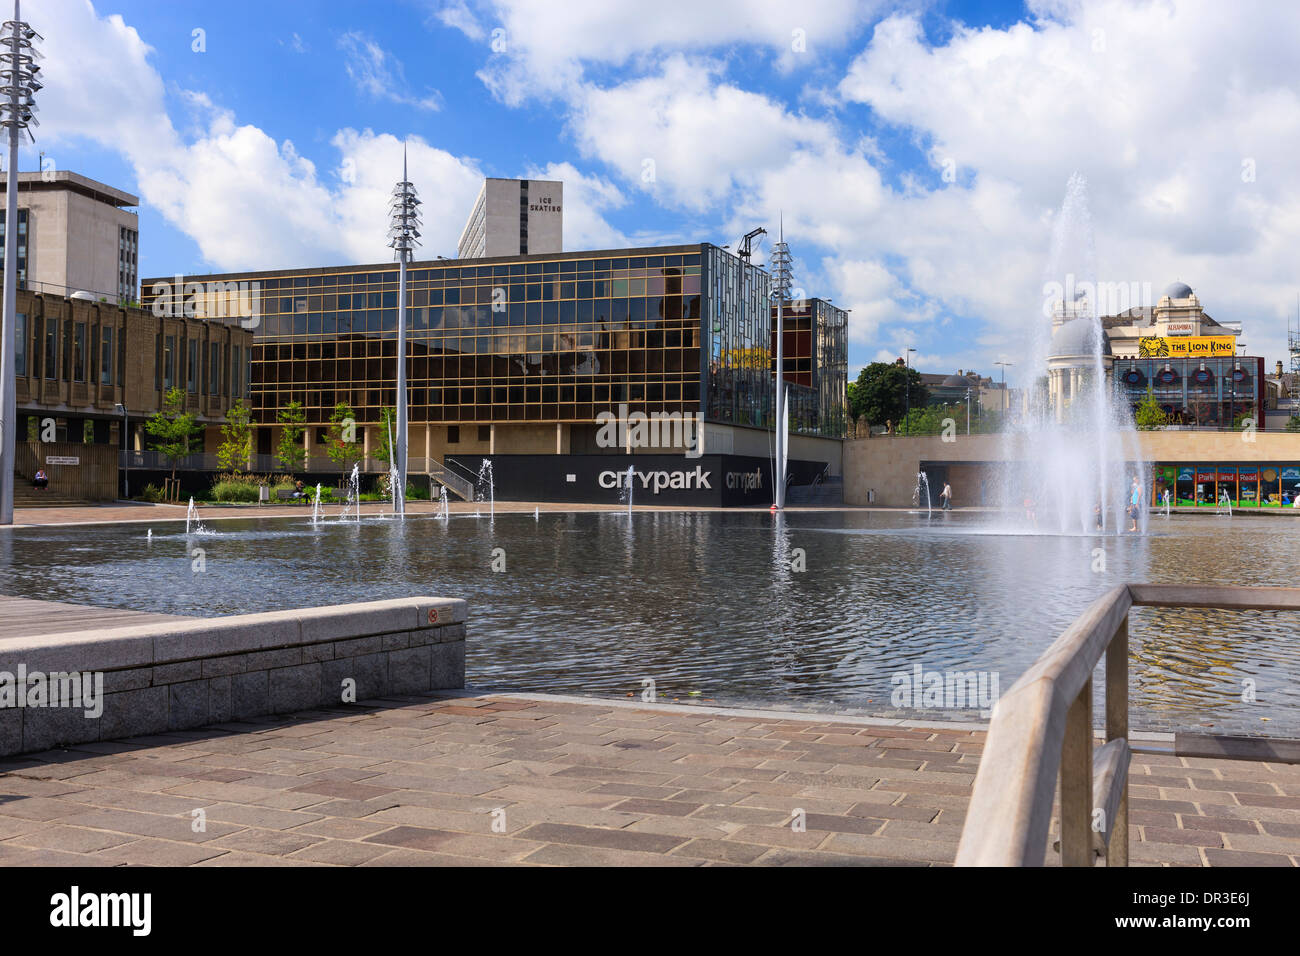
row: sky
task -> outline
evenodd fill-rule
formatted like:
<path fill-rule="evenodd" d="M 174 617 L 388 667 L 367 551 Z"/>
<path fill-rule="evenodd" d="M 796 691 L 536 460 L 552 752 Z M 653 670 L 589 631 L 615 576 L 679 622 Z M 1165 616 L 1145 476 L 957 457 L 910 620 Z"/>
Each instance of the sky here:
<path fill-rule="evenodd" d="M 560 179 L 565 183 L 565 251 L 683 242 L 731 244 L 760 224 L 774 237 L 781 221 L 794 258 L 796 288 L 850 309 L 850 370 L 905 354 L 924 372 L 976 370 L 1025 385 L 1033 374 L 1029 350 L 1052 277 L 1052 232 L 1071 175 L 1086 179 L 1096 262 L 1078 276 L 1137 292 L 1148 305 L 1175 279 L 1191 285 L 1213 318 L 1243 323 L 1248 354 L 1283 361 L 1300 289 L 1292 268 L 1300 234 L 1300 82 L 1292 66 L 1300 5 L 1248 0 L 1031 0 L 1025 3 L 925 0 L 709 0 L 397 0 L 336 1 L 26 0 L 22 14 L 45 38 L 39 126 L 19 165 L 72 170 L 139 195 L 141 277 L 392 261 L 385 243 L 387 202 L 406 143 L 425 218 L 423 257 L 450 256 L 484 176 Z"/>

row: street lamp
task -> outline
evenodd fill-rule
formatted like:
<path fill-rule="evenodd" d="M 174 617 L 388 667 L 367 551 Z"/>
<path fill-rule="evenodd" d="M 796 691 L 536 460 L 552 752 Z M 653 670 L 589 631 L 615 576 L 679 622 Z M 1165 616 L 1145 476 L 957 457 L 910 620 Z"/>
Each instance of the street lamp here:
<path fill-rule="evenodd" d="M 8 130 L 9 154 L 6 182 L 6 240 L 4 250 L 3 307 L 0 337 L 0 525 L 13 524 L 14 469 L 16 461 L 16 388 L 15 346 L 18 228 L 17 175 L 20 129 L 33 139 L 29 128 L 36 125 L 34 95 L 43 86 L 37 78 L 40 68 L 35 61 L 41 55 L 32 42 L 43 38 L 20 19 L 19 1 L 14 1 L 14 18 L 0 25 L 0 101 L 0 125 Z"/>
<path fill-rule="evenodd" d="M 124 499 L 129 499 L 129 464 L 130 460 L 128 442 L 129 421 L 127 408 L 121 403 L 115 403 L 114 411 L 121 411 L 123 418 L 122 441 L 123 458 L 125 463 L 123 467 L 124 491 Z"/>
<path fill-rule="evenodd" d="M 910 415 L 910 354 L 916 351 L 914 348 L 909 347 L 905 349 L 905 381 L 904 385 L 905 391 L 905 414 L 904 423 L 905 427 Z"/>
<path fill-rule="evenodd" d="M 994 364 L 1002 368 L 1001 377 L 1003 413 L 1009 411 L 1009 402 L 1008 395 L 1006 391 L 1005 376 L 1005 368 L 1014 365 L 1014 363 L 999 361 Z"/>
<path fill-rule="evenodd" d="M 392 450 L 396 486 L 393 490 L 394 511 L 403 515 L 406 481 L 408 428 L 407 424 L 406 337 L 407 265 L 415 248 L 419 243 L 421 221 L 418 209 L 420 203 L 413 185 L 407 178 L 406 150 L 404 146 L 403 161 L 403 178 L 393 189 L 390 208 L 389 246 L 395 250 L 399 260 L 398 328 L 397 336 L 396 443 Z"/>

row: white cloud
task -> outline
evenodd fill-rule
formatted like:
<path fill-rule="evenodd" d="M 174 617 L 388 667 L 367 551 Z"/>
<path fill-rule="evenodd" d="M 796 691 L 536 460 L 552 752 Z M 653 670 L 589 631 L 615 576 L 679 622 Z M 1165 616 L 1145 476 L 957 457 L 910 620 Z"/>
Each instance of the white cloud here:
<path fill-rule="evenodd" d="M 569 0 L 555 4 L 524 0 L 485 0 L 477 5 L 481 14 L 476 20 L 498 24 L 504 31 L 505 50 L 492 55 L 480 76 L 505 101 L 515 105 L 529 98 L 556 96 L 581 79 L 584 65 L 621 66 L 648 54 L 695 53 L 740 46 L 758 47 L 778 59 L 782 68 L 815 64 L 830 51 L 841 47 L 881 4 L 881 0 L 827 0 L 796 6 L 782 0 L 716 0 L 707 4 L 689 0 L 660 0 L 656 4 L 612 3 L 607 0 Z M 465 34 L 476 40 L 483 38 L 469 28 Z"/>
<path fill-rule="evenodd" d="M 440 110 L 442 106 L 441 94 L 434 90 L 422 97 L 413 96 L 408 91 L 402 64 L 370 37 L 358 31 L 352 31 L 342 35 L 337 43 L 345 55 L 344 66 L 349 76 L 357 87 L 369 96 L 411 106 L 423 110 Z"/>
<path fill-rule="evenodd" d="M 607 222 L 604 214 L 625 207 L 628 200 L 612 182 L 596 175 L 584 174 L 568 162 L 552 162 L 543 167 L 530 167 L 523 174 L 528 179 L 562 181 L 564 190 L 563 229 L 563 244 L 566 251 L 628 247 L 631 243 L 627 236 Z"/>
<path fill-rule="evenodd" d="M 58 19 L 58 30 L 48 29 L 45 50 L 50 62 L 78 63 L 77 70 L 51 70 L 42 99 L 41 146 L 64 168 L 77 168 L 71 156 L 85 139 L 120 152 L 133 165 L 142 202 L 156 208 L 169 223 L 193 239 L 210 267 L 217 270 L 268 269 L 310 264 L 383 261 L 392 256 L 386 244 L 388 196 L 401 171 L 402 142 L 390 134 L 342 129 L 331 138 L 337 162 L 322 172 L 289 141 L 279 141 L 259 127 L 239 123 L 233 113 L 214 105 L 208 95 L 182 90 L 179 98 L 192 116 L 184 133 L 178 131 L 168 113 L 163 82 L 149 61 L 150 47 L 117 15 L 100 18 L 85 0 L 50 0 L 51 20 Z M 425 201 L 425 253 L 451 255 L 483 176 L 478 164 L 410 137 L 409 170 Z"/>
<path fill-rule="evenodd" d="M 698 212 L 726 200 L 741 177 L 750 178 L 783 165 L 802 148 L 824 146 L 834 137 L 825 124 L 789 113 L 778 102 L 717 80 L 718 65 L 671 56 L 656 74 L 608 88 L 587 87 L 575 92 L 569 122 L 582 152 L 613 166 L 626 181 L 668 203 Z"/>

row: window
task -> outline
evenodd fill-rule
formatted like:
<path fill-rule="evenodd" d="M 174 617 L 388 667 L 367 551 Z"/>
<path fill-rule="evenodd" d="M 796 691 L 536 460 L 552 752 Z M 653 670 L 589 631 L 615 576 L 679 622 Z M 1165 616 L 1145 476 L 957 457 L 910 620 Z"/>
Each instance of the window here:
<path fill-rule="evenodd" d="M 163 388 L 170 391 L 175 385 L 175 336 L 169 335 L 165 337 L 163 368 Z"/>
<path fill-rule="evenodd" d="M 25 376 L 27 372 L 26 347 L 27 329 L 27 321 L 25 313 L 17 313 L 15 331 L 15 371 L 17 376 Z"/>
<path fill-rule="evenodd" d="M 231 387 L 230 392 L 232 397 L 238 397 L 241 393 L 240 389 L 241 381 L 241 354 L 242 348 L 239 346 L 232 346 L 233 357 L 231 367 Z"/>
<path fill-rule="evenodd" d="M 448 427 L 447 440 L 449 444 L 457 444 L 460 442 L 459 425 L 452 425 Z"/>
<path fill-rule="evenodd" d="M 112 376 L 114 355 L 113 344 L 114 328 L 105 326 L 101 331 L 100 360 L 99 379 L 100 385 L 111 385 L 113 380 Z"/>
<path fill-rule="evenodd" d="M 46 316 L 45 321 L 45 344 L 44 377 L 48 380 L 57 380 L 57 362 L 58 332 L 57 319 Z"/>
<path fill-rule="evenodd" d="M 77 322 L 74 329 L 72 361 L 72 380 L 76 382 L 83 382 L 87 381 L 86 370 L 86 322 Z"/>
<path fill-rule="evenodd" d="M 215 396 L 219 394 L 220 372 L 220 345 L 214 342 L 210 344 L 209 379 L 209 394 Z"/>
<path fill-rule="evenodd" d="M 491 425 L 478 425 L 478 442 L 490 442 L 491 438 Z"/>
<path fill-rule="evenodd" d="M 191 393 L 197 393 L 199 385 L 199 364 L 200 360 L 198 347 L 199 343 L 197 339 L 188 339 L 187 382 L 187 391 Z"/>

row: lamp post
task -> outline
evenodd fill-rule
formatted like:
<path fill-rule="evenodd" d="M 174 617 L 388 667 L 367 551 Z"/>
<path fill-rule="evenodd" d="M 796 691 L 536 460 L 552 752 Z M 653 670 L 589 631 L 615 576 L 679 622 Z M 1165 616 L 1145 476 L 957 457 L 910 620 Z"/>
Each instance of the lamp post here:
<path fill-rule="evenodd" d="M 407 177 L 406 151 L 404 146 L 403 163 L 403 178 L 394 188 L 391 199 L 390 214 L 389 246 L 394 249 L 399 261 L 399 285 L 397 335 L 396 438 L 392 452 L 396 486 L 393 490 L 394 509 L 397 514 L 404 514 L 408 439 L 406 368 L 407 363 L 406 330 L 407 267 L 420 236 L 419 228 L 421 223 L 418 207 L 421 203 L 412 184 Z"/>
<path fill-rule="evenodd" d="M 1002 399 L 1002 410 L 1004 414 L 1009 411 L 1009 399 L 1006 391 L 1005 374 L 1005 368 L 1014 365 L 1014 363 L 999 361 L 994 364 L 1002 368 L 1001 377 Z"/>
<path fill-rule="evenodd" d="M 122 451 L 128 453 L 123 455 L 124 465 L 123 464 L 124 499 L 129 499 L 129 450 L 128 443 L 129 421 L 127 407 L 122 403 L 116 403 L 113 411 L 121 411 L 123 418 L 122 443 Z"/>
<path fill-rule="evenodd" d="M 905 412 L 904 425 L 906 428 L 910 415 L 910 354 L 918 350 L 910 347 L 905 348 L 905 380 L 904 384 L 905 398 Z"/>
<path fill-rule="evenodd" d="M 4 247 L 3 309 L 0 330 L 0 525 L 13 524 L 14 469 L 16 461 L 16 387 L 15 346 L 18 230 L 17 173 L 20 130 L 25 130 L 31 138 L 30 127 L 36 126 L 34 96 L 43 86 L 37 78 L 40 68 L 34 61 L 41 55 L 32 42 L 43 38 L 20 19 L 19 1 L 14 1 L 14 17 L 0 27 L 0 125 L 8 130 L 9 154 L 6 181 L 6 241 Z"/>

